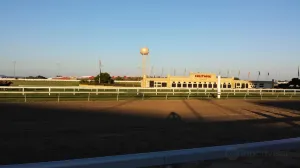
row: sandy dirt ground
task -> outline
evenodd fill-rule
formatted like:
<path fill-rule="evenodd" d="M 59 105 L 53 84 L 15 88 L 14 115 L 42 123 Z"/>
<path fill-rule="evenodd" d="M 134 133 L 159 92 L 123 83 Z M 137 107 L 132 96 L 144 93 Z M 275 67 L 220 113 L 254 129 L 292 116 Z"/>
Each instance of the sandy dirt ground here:
<path fill-rule="evenodd" d="M 300 135 L 300 101 L 255 101 L 233 100 L 127 100 L 129 101 L 95 102 L 61 102 L 17 103 L 0 103 L 0 164 L 5 164 L 60 160 L 87 157 L 92 157 L 157 151 L 178 149 L 195 148 L 209 146 L 241 143 L 297 137 Z"/>

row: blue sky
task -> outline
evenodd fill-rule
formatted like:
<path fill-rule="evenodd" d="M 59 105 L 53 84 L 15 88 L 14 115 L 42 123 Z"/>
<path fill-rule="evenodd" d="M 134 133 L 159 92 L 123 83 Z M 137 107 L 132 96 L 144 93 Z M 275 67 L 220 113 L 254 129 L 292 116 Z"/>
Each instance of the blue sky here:
<path fill-rule="evenodd" d="M 211 72 L 216 73 L 220 70 L 224 76 L 229 69 L 235 77 L 240 69 L 242 78 L 246 78 L 250 70 L 252 79 L 257 79 L 258 70 L 262 72 L 261 79 L 266 79 L 266 73 L 270 72 L 269 78 L 284 79 L 289 79 L 297 76 L 297 68 L 300 63 L 300 0 L 250 0 L 246 1 L 236 0 L 212 0 L 208 1 L 192 0 L 153 0 L 149 1 L 139 0 L 25 0 L 1 0 L 0 5 L 0 74 L 13 75 L 13 61 L 16 60 L 16 75 L 38 75 L 53 76 L 58 73 L 58 62 L 60 66 L 60 75 L 95 75 L 98 71 L 98 60 L 101 59 L 103 66 L 103 70 L 109 72 L 113 75 L 140 75 L 142 58 L 139 53 L 140 48 L 146 46 L 150 48 L 149 69 L 153 66 L 153 73 L 160 75 L 164 67 L 164 75 L 176 68 L 176 75 L 182 75 L 186 67 L 188 71 Z"/>

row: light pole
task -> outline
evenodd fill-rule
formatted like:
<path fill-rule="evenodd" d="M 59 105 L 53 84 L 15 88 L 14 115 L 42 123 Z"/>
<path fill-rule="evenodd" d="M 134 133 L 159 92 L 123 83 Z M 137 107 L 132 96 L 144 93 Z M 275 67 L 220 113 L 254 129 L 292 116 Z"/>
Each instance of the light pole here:
<path fill-rule="evenodd" d="M 139 66 L 137 68 L 139 72 L 140 72 L 140 71 L 142 68 L 143 67 Z M 143 74 L 141 74 L 141 76 L 140 80 L 142 80 L 143 76 Z"/>
<path fill-rule="evenodd" d="M 60 63 L 57 63 L 58 73 L 57 75 L 59 78 L 60 74 Z"/>
<path fill-rule="evenodd" d="M 100 70 L 99 74 L 99 78 L 98 82 L 100 85 L 101 81 L 101 70 L 102 64 L 100 59 L 99 62 L 99 72 Z"/>
<path fill-rule="evenodd" d="M 14 73 L 14 78 L 16 78 L 15 72 L 17 71 L 15 71 L 16 67 L 16 61 L 13 61 Z"/>

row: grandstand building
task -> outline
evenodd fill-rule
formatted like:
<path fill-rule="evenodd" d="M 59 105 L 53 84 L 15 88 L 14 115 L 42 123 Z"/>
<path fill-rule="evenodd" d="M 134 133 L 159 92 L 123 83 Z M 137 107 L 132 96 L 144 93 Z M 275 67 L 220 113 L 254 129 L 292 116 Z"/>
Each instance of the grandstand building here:
<path fill-rule="evenodd" d="M 212 73 L 190 73 L 189 76 L 172 76 L 168 75 L 167 77 L 159 78 L 152 78 L 144 76 L 143 80 L 141 82 L 141 87 L 148 88 L 158 87 L 169 88 L 217 88 L 217 75 Z M 248 88 L 273 88 L 274 86 L 274 80 L 270 81 L 254 81 L 240 80 L 233 77 L 222 77 L 221 80 L 221 88 L 239 88 L 243 89 Z"/>

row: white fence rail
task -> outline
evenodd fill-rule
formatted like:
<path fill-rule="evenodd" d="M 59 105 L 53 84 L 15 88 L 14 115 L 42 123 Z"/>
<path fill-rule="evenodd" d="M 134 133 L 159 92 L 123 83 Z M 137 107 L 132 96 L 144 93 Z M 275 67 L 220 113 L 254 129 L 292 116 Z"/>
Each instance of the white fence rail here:
<path fill-rule="evenodd" d="M 112 89 L 116 90 L 120 89 L 133 90 L 141 89 L 142 90 L 195 90 L 193 91 L 197 90 L 201 91 L 206 90 L 212 90 L 217 91 L 217 89 L 215 88 L 160 88 L 152 88 L 132 87 L 100 87 L 80 86 L 37 86 L 0 86 L 0 89 L 23 89 L 21 88 L 30 89 L 74 89 L 74 88 L 82 90 L 81 89 L 87 90 L 85 89 Z M 288 92 L 295 91 L 300 92 L 300 89 L 268 89 L 270 88 L 262 89 L 258 89 L 252 88 L 254 89 L 250 89 L 244 88 L 246 89 L 236 88 L 237 89 L 229 88 L 221 88 L 222 91 L 238 91 L 236 92 L 243 91 L 253 91 L 258 92 L 256 91 L 269 92 L 282 92 L 286 91 Z"/>
<path fill-rule="evenodd" d="M 59 161 L 46 162 L 34 163 L 23 164 L 9 165 L 0 166 L 0 168 L 134 168 L 143 167 L 158 166 L 171 165 L 185 163 L 208 160 L 225 159 L 235 159 L 238 157 L 244 157 L 257 155 L 262 154 L 268 154 L 268 156 L 276 156 L 287 157 L 288 152 L 280 151 L 281 150 L 295 150 L 300 148 L 300 138 L 291 138 L 289 139 L 277 140 L 261 142 L 241 144 L 210 147 L 169 151 L 157 152 L 112 156 L 93 158 L 79 159 Z"/>
<path fill-rule="evenodd" d="M 0 87 L 0 97 L 7 94 L 12 95 L 22 94 L 24 96 L 24 100 L 26 103 L 26 95 L 36 94 L 40 94 L 57 95 L 58 102 L 61 95 L 79 95 L 86 94 L 87 101 L 90 101 L 90 95 L 107 95 L 111 96 L 115 95 L 116 100 L 119 100 L 119 96 L 123 95 L 140 96 L 143 100 L 145 96 L 163 96 L 167 99 L 173 96 L 182 96 L 187 98 L 200 96 L 210 98 L 216 96 L 217 90 L 210 89 L 184 88 L 147 88 L 133 87 L 103 88 L 81 87 L 22 87 Z M 253 97 L 259 98 L 261 99 L 269 97 L 276 99 L 283 98 L 287 98 L 291 99 L 296 97 L 300 97 L 300 89 L 221 89 L 221 98 L 238 97 L 246 99 Z"/>

